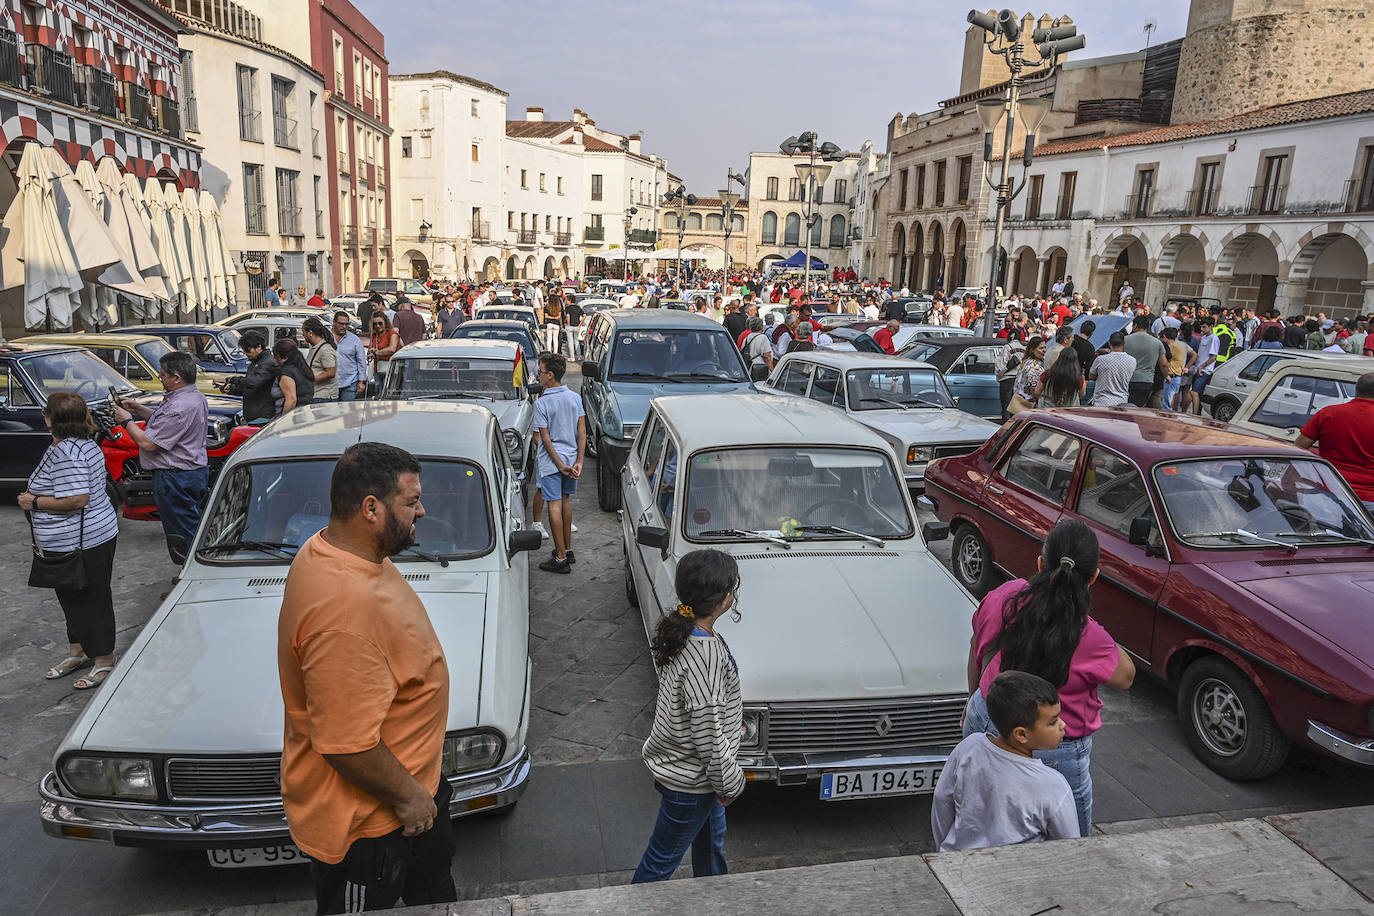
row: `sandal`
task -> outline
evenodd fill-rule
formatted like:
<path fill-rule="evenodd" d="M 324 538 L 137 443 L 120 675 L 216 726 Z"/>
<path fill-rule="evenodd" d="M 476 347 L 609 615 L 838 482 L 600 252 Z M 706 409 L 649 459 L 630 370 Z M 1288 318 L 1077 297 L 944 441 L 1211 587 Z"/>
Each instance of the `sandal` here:
<path fill-rule="evenodd" d="M 91 671 L 77 679 L 73 684 L 73 687 L 78 690 L 85 690 L 95 688 L 104 682 L 112 670 L 114 665 L 93 668 Z"/>
<path fill-rule="evenodd" d="M 84 654 L 80 656 L 67 656 L 60 662 L 50 667 L 44 674 L 45 679 L 60 679 L 84 667 L 93 664 L 93 660 Z"/>

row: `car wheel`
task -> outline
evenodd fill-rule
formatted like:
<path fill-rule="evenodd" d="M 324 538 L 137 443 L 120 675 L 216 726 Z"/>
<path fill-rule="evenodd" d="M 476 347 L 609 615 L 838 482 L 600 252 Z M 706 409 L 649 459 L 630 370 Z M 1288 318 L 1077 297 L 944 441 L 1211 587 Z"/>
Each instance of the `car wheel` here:
<path fill-rule="evenodd" d="M 1221 422 L 1230 422 L 1238 410 L 1239 404 L 1230 398 L 1219 398 L 1212 403 L 1211 411 L 1213 418 Z"/>
<path fill-rule="evenodd" d="M 622 505 L 619 475 L 615 474 L 610 464 L 609 449 L 602 449 L 602 455 L 597 460 L 597 468 L 598 504 L 603 511 L 611 512 L 620 509 Z"/>
<path fill-rule="evenodd" d="M 961 584 L 972 594 L 980 596 L 990 589 L 993 579 L 993 569 L 986 541 L 973 524 L 965 523 L 959 526 L 953 543 L 951 559 L 954 574 Z"/>
<path fill-rule="evenodd" d="M 632 608 L 638 609 L 640 605 L 627 551 L 623 551 L 625 574 L 625 583 L 627 599 Z"/>
<path fill-rule="evenodd" d="M 597 438 L 593 431 L 589 427 L 587 431 L 586 446 L 586 452 L 589 457 L 598 458 L 599 452 L 596 444 Z"/>
<path fill-rule="evenodd" d="M 1216 656 L 1208 656 L 1188 666 L 1181 680 L 1177 700 L 1178 714 L 1190 747 L 1209 768 L 1232 780 L 1255 780 L 1271 775 L 1281 767 L 1289 751 L 1290 743 L 1279 729 L 1263 697 L 1247 676 L 1232 664 Z"/>

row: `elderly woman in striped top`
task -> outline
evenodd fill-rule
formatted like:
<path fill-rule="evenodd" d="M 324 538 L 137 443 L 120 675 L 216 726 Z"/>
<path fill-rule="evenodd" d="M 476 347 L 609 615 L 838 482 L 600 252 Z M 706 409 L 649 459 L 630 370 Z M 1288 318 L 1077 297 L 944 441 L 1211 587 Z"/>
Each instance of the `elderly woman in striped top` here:
<path fill-rule="evenodd" d="M 101 451 L 90 437 L 96 427 L 84 398 L 67 392 L 52 394 L 43 412 L 53 438 L 17 502 L 30 517 L 35 544 L 45 552 L 68 553 L 81 548 L 86 580 L 84 589 L 54 589 L 64 613 L 69 643 L 68 654 L 45 672 L 46 679 L 59 679 L 93 664 L 93 669 L 73 682 L 76 689 L 90 689 L 103 682 L 115 665 L 115 623 L 111 583 L 118 525 L 117 515 L 106 491 L 106 470 Z"/>
<path fill-rule="evenodd" d="M 742 736 L 743 710 L 738 669 L 727 644 L 714 628 L 719 618 L 728 611 L 739 620 L 736 604 L 739 578 L 736 560 L 721 551 L 705 549 L 686 553 L 677 567 L 675 586 L 680 604 L 659 621 L 651 646 L 660 681 L 654 720 L 642 753 L 661 798 L 659 815 L 632 883 L 668 880 L 690 846 L 694 876 L 726 874 L 724 853 L 725 809 L 745 788 L 745 777 L 736 759 Z"/>

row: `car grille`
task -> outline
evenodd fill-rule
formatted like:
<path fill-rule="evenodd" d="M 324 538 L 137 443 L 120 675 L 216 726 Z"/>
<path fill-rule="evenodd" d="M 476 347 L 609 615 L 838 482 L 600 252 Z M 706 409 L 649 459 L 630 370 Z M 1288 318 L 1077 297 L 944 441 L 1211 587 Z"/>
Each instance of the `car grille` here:
<path fill-rule="evenodd" d="M 961 719 L 966 702 L 963 695 L 894 703 L 881 703 L 779 706 L 769 707 L 767 746 L 769 752 L 787 751 L 813 753 L 847 752 L 920 746 L 953 746 L 961 740 Z"/>
<path fill-rule="evenodd" d="M 967 443 L 969 444 L 938 446 L 934 448 L 934 458 L 954 457 L 966 455 L 973 453 L 982 445 L 978 443 Z"/>
<path fill-rule="evenodd" d="M 259 799 L 274 799 L 280 796 L 280 757 L 261 758 L 211 759 L 173 759 L 168 761 L 166 774 L 169 797 L 176 801 L 213 801 Z"/>

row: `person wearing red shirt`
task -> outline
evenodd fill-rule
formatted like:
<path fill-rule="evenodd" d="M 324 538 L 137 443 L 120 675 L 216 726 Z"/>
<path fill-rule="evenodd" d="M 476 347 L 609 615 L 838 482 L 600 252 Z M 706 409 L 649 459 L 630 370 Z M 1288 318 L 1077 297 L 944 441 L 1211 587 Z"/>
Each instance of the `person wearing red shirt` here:
<path fill-rule="evenodd" d="M 310 307 L 323 309 L 328 307 L 328 303 L 322 296 L 323 290 L 317 288 L 314 293 L 309 299 L 307 303 Z"/>
<path fill-rule="evenodd" d="M 891 319 L 884 327 L 879 329 L 873 336 L 873 340 L 888 354 L 895 354 L 895 346 L 893 340 L 893 336 L 900 328 L 900 322 Z"/>
<path fill-rule="evenodd" d="M 1330 462 L 1347 481 L 1368 510 L 1374 515 L 1374 371 L 1361 375 L 1356 381 L 1355 396 L 1351 401 L 1322 408 L 1303 426 L 1296 441 L 1299 447 L 1309 449 L 1319 445 L 1321 457 Z"/>
<path fill-rule="evenodd" d="M 804 290 L 794 285 L 788 292 L 787 294 L 793 305 L 798 305 L 801 301 L 804 295 Z"/>
<path fill-rule="evenodd" d="M 1062 300 L 1049 310 L 1051 314 L 1058 316 L 1061 325 L 1070 320 L 1072 312 L 1067 303 Z"/>

